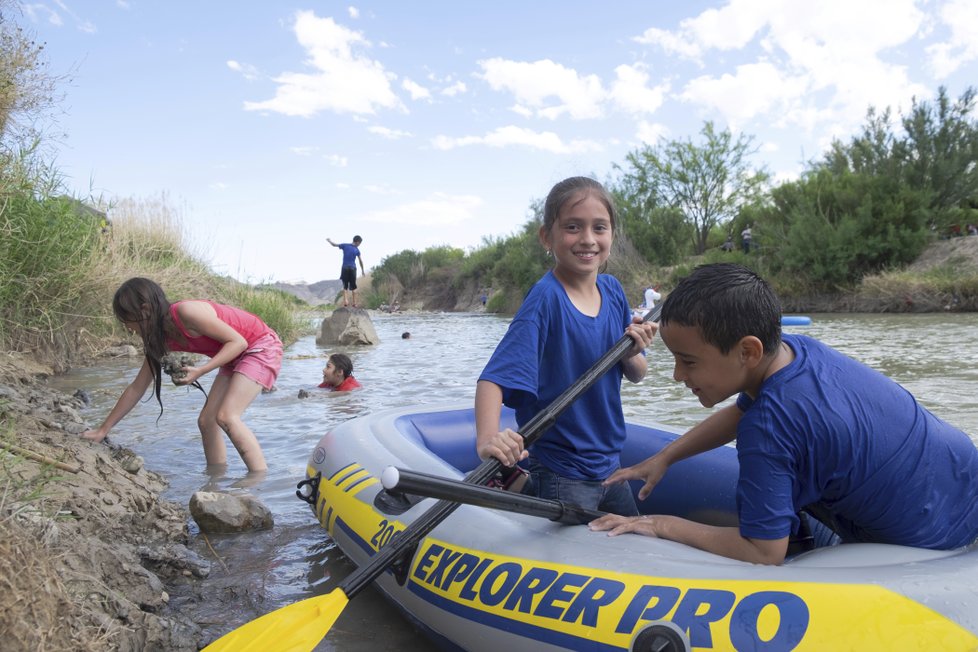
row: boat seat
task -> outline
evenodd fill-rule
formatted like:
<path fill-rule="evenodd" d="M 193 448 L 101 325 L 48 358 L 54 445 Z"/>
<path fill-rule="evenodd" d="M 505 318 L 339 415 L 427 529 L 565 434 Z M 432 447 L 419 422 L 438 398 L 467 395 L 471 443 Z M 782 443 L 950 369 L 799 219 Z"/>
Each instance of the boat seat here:
<path fill-rule="evenodd" d="M 399 424 L 399 429 L 406 434 L 414 434 L 419 437 L 424 446 L 436 455 L 462 472 L 466 473 L 477 467 L 481 462 L 476 451 L 475 441 L 476 437 L 474 417 L 474 411 L 470 409 L 411 414 L 400 417 L 397 421 L 406 420 L 413 426 L 413 433 Z M 515 415 L 512 409 L 504 408 L 501 413 L 500 427 L 516 429 Z"/>

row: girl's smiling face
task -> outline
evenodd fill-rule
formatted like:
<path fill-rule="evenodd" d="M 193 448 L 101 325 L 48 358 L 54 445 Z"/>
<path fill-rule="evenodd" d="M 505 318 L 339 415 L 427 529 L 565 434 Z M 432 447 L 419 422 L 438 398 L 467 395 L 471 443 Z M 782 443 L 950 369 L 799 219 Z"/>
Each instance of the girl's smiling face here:
<path fill-rule="evenodd" d="M 548 231 L 541 226 L 539 237 L 543 246 L 552 252 L 556 262 L 556 270 L 562 273 L 577 275 L 596 275 L 609 256 L 613 237 L 613 226 L 611 217 L 604 203 L 590 193 L 580 193 L 561 207 L 556 220 Z"/>

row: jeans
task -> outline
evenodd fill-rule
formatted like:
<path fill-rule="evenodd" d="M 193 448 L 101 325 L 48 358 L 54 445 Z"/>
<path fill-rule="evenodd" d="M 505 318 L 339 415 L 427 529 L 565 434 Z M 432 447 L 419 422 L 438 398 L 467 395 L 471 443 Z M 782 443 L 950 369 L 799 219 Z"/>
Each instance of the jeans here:
<path fill-rule="evenodd" d="M 639 515 L 629 484 L 625 482 L 605 487 L 598 481 L 590 481 L 567 478 L 558 474 L 539 463 L 532 456 L 527 464 L 530 476 L 521 493 L 562 502 L 583 507 L 626 516 Z"/>

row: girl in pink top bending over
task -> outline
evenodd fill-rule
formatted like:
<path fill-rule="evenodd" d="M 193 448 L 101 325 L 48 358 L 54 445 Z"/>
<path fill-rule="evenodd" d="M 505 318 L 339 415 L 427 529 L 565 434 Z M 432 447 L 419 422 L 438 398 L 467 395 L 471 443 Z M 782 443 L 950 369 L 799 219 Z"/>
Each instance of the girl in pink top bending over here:
<path fill-rule="evenodd" d="M 143 341 L 145 357 L 138 373 L 99 427 L 82 433 L 82 437 L 95 441 L 102 441 L 112 428 L 130 412 L 152 383 L 162 413 L 161 388 L 161 360 L 167 352 L 178 351 L 202 354 L 210 358 L 207 363 L 197 367 L 183 367 L 184 376 L 173 375 L 173 382 L 178 385 L 190 385 L 214 369 L 219 369 L 198 419 L 207 465 L 226 465 L 227 456 L 223 433 L 227 435 L 250 471 L 264 471 L 267 466 L 260 446 L 254 434 L 242 419 L 243 412 L 264 388 L 271 389 L 280 370 L 283 348 L 277 334 L 255 315 L 234 307 L 202 300 L 189 300 L 170 304 L 159 284 L 144 278 L 131 278 L 120 286 L 113 299 L 113 313 L 129 330 L 140 335 Z"/>

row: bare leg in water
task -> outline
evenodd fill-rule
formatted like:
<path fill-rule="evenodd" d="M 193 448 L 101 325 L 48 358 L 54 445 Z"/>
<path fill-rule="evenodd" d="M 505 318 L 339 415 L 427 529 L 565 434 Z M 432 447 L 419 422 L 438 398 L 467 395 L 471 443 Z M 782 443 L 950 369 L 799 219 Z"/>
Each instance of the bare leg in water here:
<path fill-rule="evenodd" d="M 243 413 L 251 403 L 261 393 L 261 385 L 239 373 L 229 376 L 217 376 L 212 384 L 208 398 L 198 418 L 198 426 L 201 433 L 205 456 L 208 465 L 224 465 L 228 462 L 224 435 L 226 434 L 237 450 L 249 471 L 263 471 L 268 469 L 263 453 L 255 435 L 242 419 Z"/>

